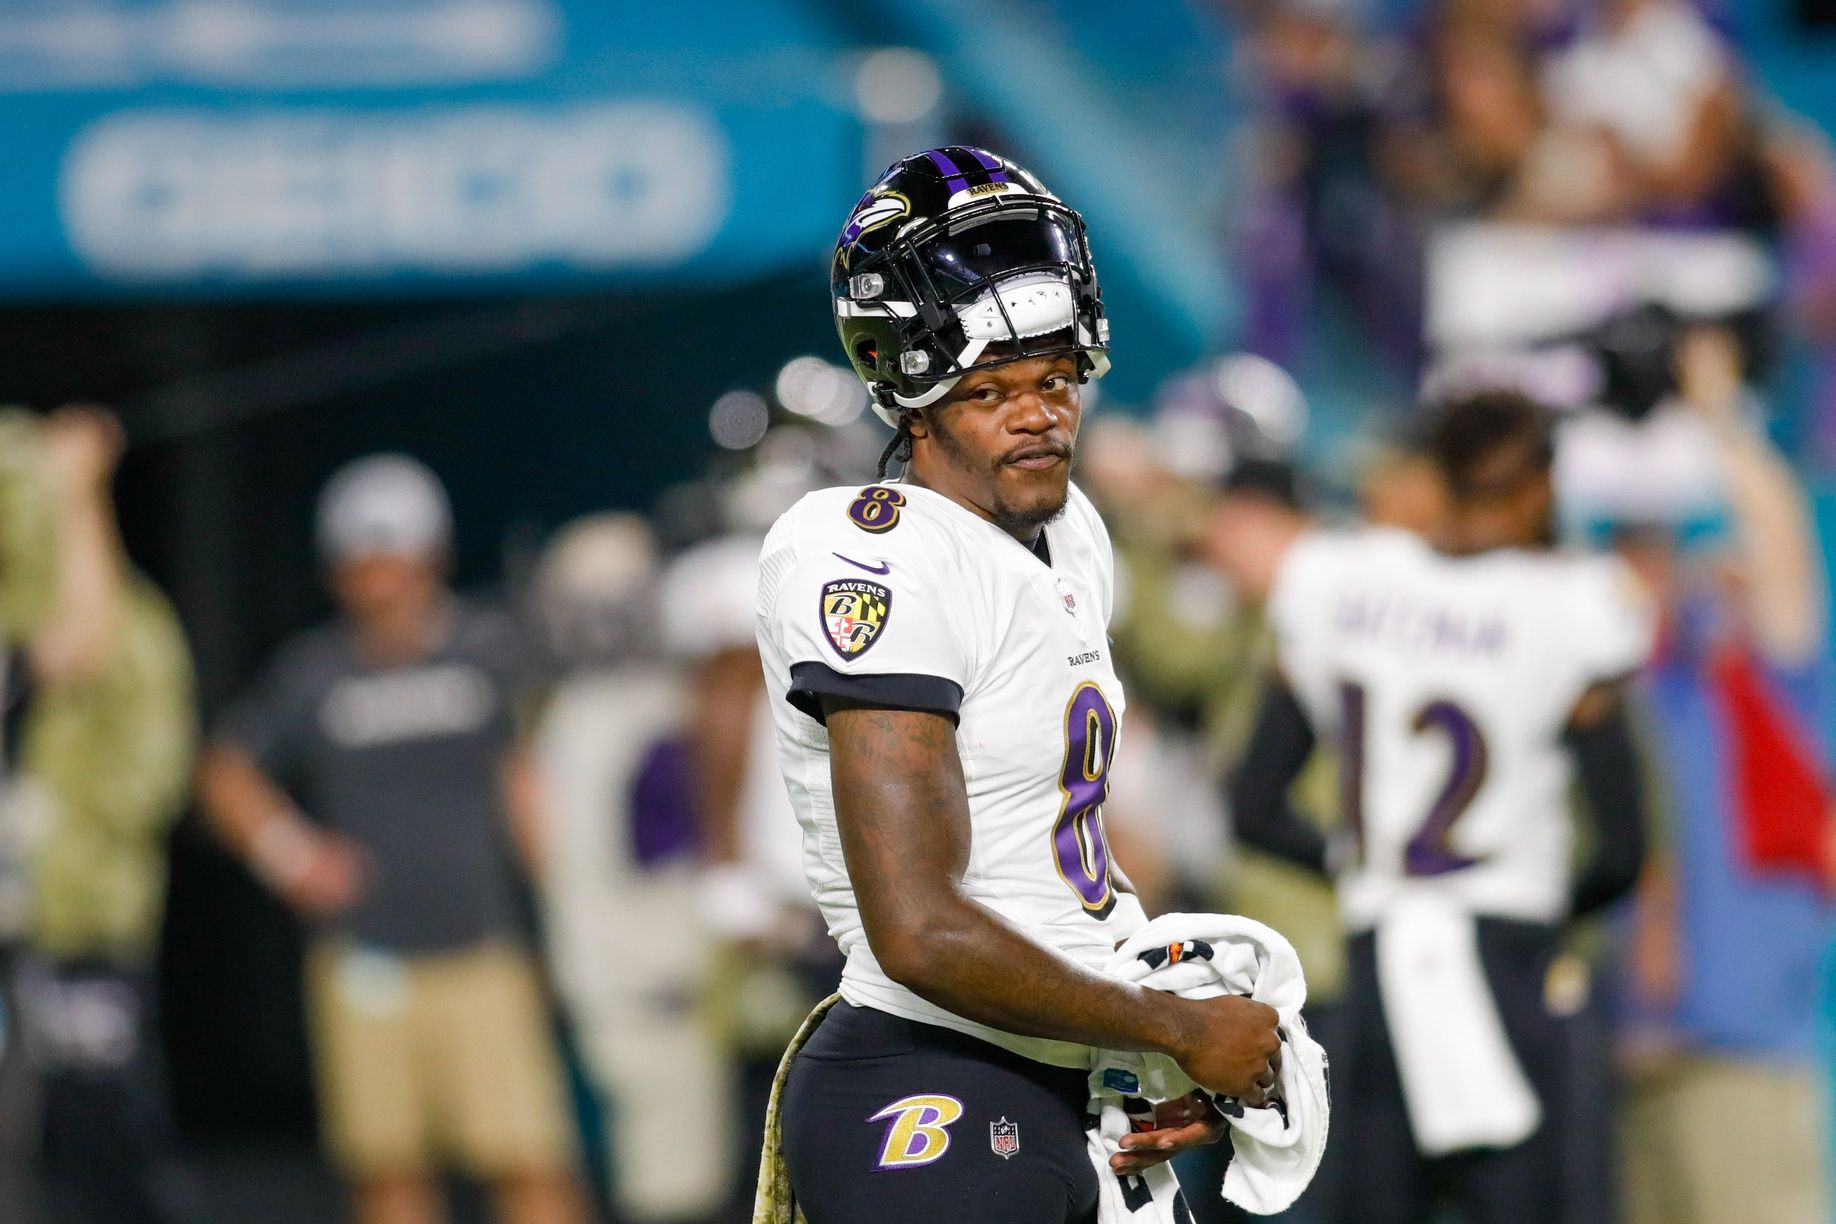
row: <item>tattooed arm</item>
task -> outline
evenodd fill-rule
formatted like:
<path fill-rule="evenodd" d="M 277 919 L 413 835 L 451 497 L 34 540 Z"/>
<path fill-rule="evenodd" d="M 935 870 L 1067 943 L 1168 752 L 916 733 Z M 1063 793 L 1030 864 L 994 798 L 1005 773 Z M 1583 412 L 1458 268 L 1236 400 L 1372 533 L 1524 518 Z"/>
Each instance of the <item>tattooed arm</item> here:
<path fill-rule="evenodd" d="M 919 995 L 957 1015 L 1013 1033 L 1122 1050 L 1153 1051 L 1172 1055 L 1201 1086 L 1257 1101 L 1273 1079 L 1268 1062 L 1279 1050 L 1274 1009 L 1242 997 L 1194 1001 L 1103 977 L 1025 934 L 1005 918 L 970 898 L 960 886 L 969 856 L 971 829 L 965 783 L 952 722 L 940 714 L 865 707 L 825 696 L 834 796 L 843 850 L 871 948 L 884 972 Z"/>

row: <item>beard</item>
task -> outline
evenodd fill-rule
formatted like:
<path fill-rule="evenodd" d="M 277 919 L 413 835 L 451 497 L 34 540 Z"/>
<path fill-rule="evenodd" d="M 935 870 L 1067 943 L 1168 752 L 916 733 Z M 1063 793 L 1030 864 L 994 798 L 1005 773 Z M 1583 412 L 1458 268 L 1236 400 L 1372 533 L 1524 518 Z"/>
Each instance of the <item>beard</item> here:
<path fill-rule="evenodd" d="M 1063 465 L 1051 473 L 1057 480 L 1038 480 L 1021 496 L 1010 495 L 1006 482 L 1009 454 L 991 460 L 975 453 L 948 429 L 933 425 L 933 435 L 952 465 L 966 471 L 984 471 L 988 476 L 988 500 L 982 507 L 994 525 L 1011 534 L 1022 537 L 1029 536 L 1064 513 L 1068 500 L 1069 474 L 1075 451 L 1074 443 L 1063 447 Z"/>
<path fill-rule="evenodd" d="M 1036 499 L 1025 505 L 1011 503 L 997 491 L 993 505 L 988 508 L 993 523 L 1010 534 L 1025 536 L 1036 534 L 1039 528 L 1063 516 L 1068 502 L 1068 488 L 1061 488 L 1048 499 Z"/>

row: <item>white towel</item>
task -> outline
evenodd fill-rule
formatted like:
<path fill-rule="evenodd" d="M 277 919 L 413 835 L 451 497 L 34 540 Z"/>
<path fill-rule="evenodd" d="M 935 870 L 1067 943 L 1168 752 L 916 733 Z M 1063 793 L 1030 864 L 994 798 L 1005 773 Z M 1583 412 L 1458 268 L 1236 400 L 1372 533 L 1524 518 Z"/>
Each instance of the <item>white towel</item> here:
<path fill-rule="evenodd" d="M 1151 1126 L 1153 1105 L 1138 1093 L 1143 1055 L 1117 1052 L 1105 1054 L 1091 1074 L 1091 1113 L 1095 1122 L 1087 1132 L 1089 1155 L 1096 1169 L 1099 1191 L 1097 1219 L 1099 1224 L 1175 1224 L 1192 1217 L 1178 1215 L 1174 1205 L 1180 1194 L 1179 1183 L 1170 1163 L 1161 1163 L 1138 1175 L 1118 1176 L 1108 1165 L 1109 1157 L 1120 1150 L 1120 1139 L 1135 1129 L 1135 1116 Z"/>
<path fill-rule="evenodd" d="M 1229 1123 L 1233 1156 L 1223 1186 L 1223 1195 L 1252 1214 L 1273 1214 L 1290 1206 L 1312 1180 L 1324 1150 L 1330 1120 L 1325 1053 L 1308 1032 L 1300 1011 L 1305 999 L 1305 977 L 1291 943 L 1266 925 L 1236 915 L 1168 914 L 1152 921 L 1121 946 L 1106 968 L 1111 976 L 1196 999 L 1245 994 L 1277 1010 L 1283 1044 L 1278 1107 L 1248 1108 L 1231 1098 L 1217 1101 Z M 1155 1167 L 1144 1177 L 1118 1178 L 1107 1164 L 1136 1117 L 1150 1117 L 1153 1104 L 1187 1095 L 1197 1087 L 1169 1057 L 1125 1052 L 1101 1052 L 1091 1072 L 1092 1110 L 1098 1121 L 1090 1132 L 1090 1152 L 1101 1185 L 1099 1224 L 1175 1222 L 1176 1178 L 1167 1164 Z"/>
<path fill-rule="evenodd" d="M 1542 1108 L 1509 1043 L 1479 957 L 1474 915 L 1447 899 L 1427 892 L 1395 898 L 1376 928 L 1376 962 L 1379 990 L 1416 1146 L 1428 1157 L 1476 1147 L 1508 1147 L 1527 1139 L 1541 1123 Z"/>

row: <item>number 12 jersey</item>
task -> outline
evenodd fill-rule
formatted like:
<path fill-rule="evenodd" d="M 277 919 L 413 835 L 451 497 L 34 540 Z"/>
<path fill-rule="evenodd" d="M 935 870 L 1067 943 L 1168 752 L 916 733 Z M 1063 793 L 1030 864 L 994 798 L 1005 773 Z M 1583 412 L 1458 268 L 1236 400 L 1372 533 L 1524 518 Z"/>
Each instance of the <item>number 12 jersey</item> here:
<path fill-rule="evenodd" d="M 1340 906 L 1349 929 L 1368 929 L 1399 894 L 1422 889 L 1453 896 L 1467 912 L 1551 923 L 1566 917 L 1572 872 L 1571 761 L 1562 739 L 1578 702 L 1592 685 L 1620 678 L 1643 663 L 1652 634 L 1648 608 L 1628 570 L 1616 558 L 1507 548 L 1465 557 L 1442 555 L 1412 533 L 1390 529 L 1305 535 L 1284 559 L 1269 607 L 1279 665 L 1317 732 L 1339 748 L 1343 863 L 1338 873 Z"/>
<path fill-rule="evenodd" d="M 803 833 L 805 869 L 813 895 L 847 960 L 840 992 L 850 1003 L 969 1033 L 1043 1062 L 1083 1068 L 1089 1053 L 1077 1045 L 1002 1033 L 940 1009 L 887 977 L 872 956 L 843 858 L 831 785 L 828 735 L 820 719 L 825 694 L 895 708 L 937 711 L 955 719 L 972 835 L 964 891 L 1038 940 L 1095 969 L 1145 920 L 1139 902 L 1114 886 L 1101 814 L 1125 705 L 1106 639 L 1113 594 L 1113 561 L 1107 532 L 1087 499 L 1073 486 L 1064 515 L 1043 528 L 1043 548 L 1032 549 L 947 497 L 916 485 L 887 483 L 810 493 L 777 522 L 763 545 L 756 612 L 759 645 L 776 724 L 779 761 Z"/>

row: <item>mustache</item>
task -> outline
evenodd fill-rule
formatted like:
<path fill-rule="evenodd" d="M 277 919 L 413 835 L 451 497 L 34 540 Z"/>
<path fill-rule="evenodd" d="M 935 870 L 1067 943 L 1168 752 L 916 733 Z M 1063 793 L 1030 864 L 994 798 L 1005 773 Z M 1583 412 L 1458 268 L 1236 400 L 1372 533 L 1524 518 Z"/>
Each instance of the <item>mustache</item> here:
<path fill-rule="evenodd" d="M 1023 460 L 1050 455 L 1069 462 L 1073 456 L 1073 446 L 1068 442 L 1042 441 L 1024 444 L 1005 454 L 997 461 L 997 466 L 1006 466 Z"/>

